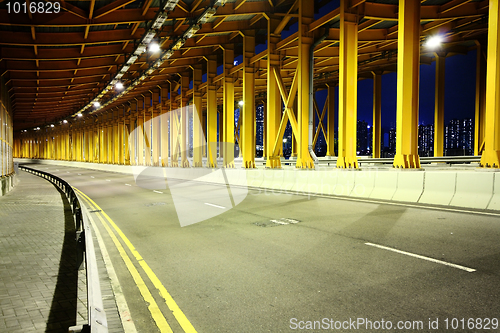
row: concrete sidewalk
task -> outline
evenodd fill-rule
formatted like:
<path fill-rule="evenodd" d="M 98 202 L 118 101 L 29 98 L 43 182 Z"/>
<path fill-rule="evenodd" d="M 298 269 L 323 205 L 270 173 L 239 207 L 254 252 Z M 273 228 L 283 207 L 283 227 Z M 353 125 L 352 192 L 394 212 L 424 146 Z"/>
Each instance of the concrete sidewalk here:
<path fill-rule="evenodd" d="M 71 210 L 66 198 L 53 184 L 39 177 L 21 171 L 18 176 L 18 184 L 11 192 L 0 198 L 0 332 L 67 332 L 70 326 L 81 325 L 87 322 L 85 271 L 76 271 L 76 253 L 75 226 Z M 96 253 L 101 279 L 102 295 L 108 305 L 105 309 L 108 319 L 109 332 L 123 332 L 114 297 L 101 254 L 96 243 Z"/>

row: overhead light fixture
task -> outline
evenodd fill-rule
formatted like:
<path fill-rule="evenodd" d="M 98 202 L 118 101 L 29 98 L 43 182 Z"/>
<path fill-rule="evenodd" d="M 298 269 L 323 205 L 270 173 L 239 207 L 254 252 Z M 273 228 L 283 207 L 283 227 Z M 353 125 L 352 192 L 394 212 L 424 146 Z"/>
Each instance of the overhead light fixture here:
<path fill-rule="evenodd" d="M 50 127 L 53 128 L 54 126 L 54 124 L 51 124 Z"/>
<path fill-rule="evenodd" d="M 80 113 L 77 114 L 78 117 L 82 117 L 83 115 Z"/>
<path fill-rule="evenodd" d="M 210 7 L 206 9 L 200 17 L 198 21 L 198 23 L 204 24 L 205 23 L 216 13 L 216 9 L 212 7 Z"/>
<path fill-rule="evenodd" d="M 429 37 L 426 42 L 425 45 L 426 47 L 431 48 L 436 48 L 440 47 L 443 41 L 443 40 L 442 36 L 438 35 L 434 35 L 436 36 Z"/>
<path fill-rule="evenodd" d="M 100 102 L 97 101 L 93 103 L 94 107 L 98 108 L 99 107 L 101 106 Z"/>
<path fill-rule="evenodd" d="M 143 43 L 145 44 L 149 44 L 155 36 L 156 35 L 156 31 L 152 29 L 146 33 L 146 34 L 143 39 Z"/>
<path fill-rule="evenodd" d="M 227 0 L 217 0 L 215 3 L 216 6 L 224 6 L 226 4 Z"/>
<path fill-rule="evenodd" d="M 123 77 L 124 73 L 123 72 L 119 72 L 115 77 L 115 79 L 121 79 Z"/>
<path fill-rule="evenodd" d="M 185 32 L 184 36 L 187 40 L 187 38 L 191 38 L 196 32 L 200 30 L 201 26 L 198 24 L 193 24 L 193 25 L 189 27 L 189 29 Z"/>
<path fill-rule="evenodd" d="M 160 50 L 160 46 L 157 42 L 153 42 L 149 44 L 149 52 L 154 53 L 159 52 Z"/>
<path fill-rule="evenodd" d="M 171 57 L 174 53 L 174 51 L 173 50 L 170 50 L 166 51 L 166 52 L 163 57 L 163 59 L 167 59 Z"/>
<path fill-rule="evenodd" d="M 185 39 L 183 38 L 179 38 L 175 43 L 173 47 L 171 48 L 174 50 L 178 50 L 184 45 L 185 41 Z"/>
<path fill-rule="evenodd" d="M 244 105 L 244 101 L 239 101 L 238 104 L 239 106 L 243 106 Z"/>
<path fill-rule="evenodd" d="M 64 124 L 68 123 L 68 122 L 65 118 L 63 121 Z"/>
<path fill-rule="evenodd" d="M 124 87 L 122 83 L 121 82 L 117 82 L 115 85 L 115 88 L 119 90 L 122 90 Z"/>
<path fill-rule="evenodd" d="M 135 55 L 139 56 L 140 55 L 146 51 L 146 45 L 142 44 L 140 44 L 135 51 L 134 54 Z"/>
<path fill-rule="evenodd" d="M 137 59 L 138 57 L 135 55 L 132 56 L 128 59 L 127 64 L 130 65 L 134 63 Z"/>
<path fill-rule="evenodd" d="M 153 23 L 151 27 L 154 29 L 159 29 L 161 28 L 168 17 L 168 16 L 166 13 L 162 12 L 162 14 L 161 12 Z"/>
<path fill-rule="evenodd" d="M 165 5 L 163 10 L 170 11 L 174 10 L 174 9 L 177 4 L 179 0 L 168 0 Z"/>

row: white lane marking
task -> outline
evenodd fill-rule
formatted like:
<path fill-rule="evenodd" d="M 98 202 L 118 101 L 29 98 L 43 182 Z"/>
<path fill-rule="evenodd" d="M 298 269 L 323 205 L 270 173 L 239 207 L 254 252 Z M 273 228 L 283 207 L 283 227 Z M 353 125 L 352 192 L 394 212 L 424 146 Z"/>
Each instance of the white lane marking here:
<path fill-rule="evenodd" d="M 291 219 L 285 218 L 282 219 L 287 221 L 288 221 L 288 222 L 293 224 L 297 224 L 299 221 Z"/>
<path fill-rule="evenodd" d="M 82 175 L 80 173 L 77 175 Z"/>
<path fill-rule="evenodd" d="M 153 190 L 153 192 L 161 194 L 163 194 L 163 192 L 159 191 Z"/>
<path fill-rule="evenodd" d="M 92 178 L 96 178 L 94 176 L 90 176 Z"/>
<path fill-rule="evenodd" d="M 225 207 L 221 206 L 208 203 L 204 203 L 207 205 L 222 209 L 225 209 Z"/>
<path fill-rule="evenodd" d="M 277 220 L 270 220 L 270 221 L 275 223 L 277 224 L 284 225 L 288 225 L 289 223 Z"/>
<path fill-rule="evenodd" d="M 133 185 L 127 184 L 124 185 L 128 186 L 132 186 Z"/>
<path fill-rule="evenodd" d="M 463 270 L 469 272 L 475 272 L 476 270 L 474 269 L 459 265 L 450 263 L 432 258 L 428 257 L 399 250 L 384 246 L 376 244 L 370 243 L 365 243 L 365 245 L 376 247 L 378 248 L 387 250 L 398 253 L 417 258 L 444 265 Z"/>
<path fill-rule="evenodd" d="M 57 168 L 56 171 L 59 171 Z"/>
<path fill-rule="evenodd" d="M 67 171 L 67 173 L 71 173 L 69 172 Z"/>
<path fill-rule="evenodd" d="M 109 178 L 108 180 L 107 178 L 106 181 L 110 182 Z"/>

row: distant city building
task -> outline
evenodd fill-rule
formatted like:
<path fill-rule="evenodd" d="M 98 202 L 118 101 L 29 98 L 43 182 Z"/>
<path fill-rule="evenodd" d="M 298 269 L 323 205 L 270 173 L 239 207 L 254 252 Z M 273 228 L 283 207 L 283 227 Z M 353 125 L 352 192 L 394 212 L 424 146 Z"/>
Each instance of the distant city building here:
<path fill-rule="evenodd" d="M 263 105 L 259 105 L 256 110 L 256 155 L 259 157 L 263 156 L 264 134 L 264 107 Z"/>
<path fill-rule="evenodd" d="M 445 145 L 445 155 L 448 156 L 474 155 L 474 123 L 471 118 L 461 119 L 462 120 L 455 119 L 451 120 L 445 128 L 445 139 L 444 137 Z"/>
<path fill-rule="evenodd" d="M 394 154 L 396 150 L 396 130 L 393 128 L 392 127 L 389 131 L 388 140 L 388 152 Z"/>
<path fill-rule="evenodd" d="M 432 124 L 430 125 L 419 125 L 418 130 L 418 152 L 419 156 L 434 156 L 434 125 Z"/>
<path fill-rule="evenodd" d="M 372 129 L 370 125 L 366 121 L 362 120 L 357 120 L 357 155 L 371 155 L 372 149 Z"/>

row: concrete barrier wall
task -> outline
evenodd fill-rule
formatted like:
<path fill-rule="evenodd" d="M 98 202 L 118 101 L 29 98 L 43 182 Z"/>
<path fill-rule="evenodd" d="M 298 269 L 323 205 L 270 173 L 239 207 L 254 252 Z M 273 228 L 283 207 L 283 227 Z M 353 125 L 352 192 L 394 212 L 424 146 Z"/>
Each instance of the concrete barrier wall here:
<path fill-rule="evenodd" d="M 487 209 L 498 210 L 500 210 L 500 175 L 494 172 L 493 193 L 492 197 L 488 205 Z"/>
<path fill-rule="evenodd" d="M 429 171 L 383 170 L 371 169 L 360 171 L 344 170 L 333 168 L 327 168 L 319 170 L 283 169 L 275 170 L 259 168 L 260 169 L 225 169 L 226 178 L 231 185 L 256 187 L 277 191 L 290 191 L 301 194 L 318 194 L 340 196 L 347 196 L 398 201 L 472 208 L 500 210 L 500 177 L 494 172 L 466 171 Z M 221 169 L 193 168 L 184 169 L 179 168 L 138 167 L 63 161 L 14 159 L 22 164 L 30 162 L 44 164 L 65 166 L 115 172 L 127 174 L 141 174 L 153 177 L 160 175 L 170 178 L 201 181 L 209 183 L 224 184 L 225 178 Z"/>
<path fill-rule="evenodd" d="M 425 172 L 419 171 L 405 171 L 403 170 L 398 173 L 398 177 L 397 188 L 391 200 L 398 201 L 410 202 L 417 203 L 421 196 L 423 191 Z"/>
<path fill-rule="evenodd" d="M 438 172 L 426 171 L 424 178 L 424 185 L 423 192 L 418 202 L 421 203 L 441 205 L 449 205 L 455 193 L 456 183 L 456 172 Z"/>
<path fill-rule="evenodd" d="M 352 191 L 350 195 L 356 197 L 369 198 L 374 189 L 375 184 L 375 180 L 378 174 L 378 171 L 360 171 L 354 173 L 355 178 L 354 181 L 354 186 Z"/>
<path fill-rule="evenodd" d="M 11 190 L 12 190 L 16 183 L 16 174 L 13 174 L 8 176 L 2 177 L 0 177 L 0 196 L 4 196 L 5 195 Z"/>
<path fill-rule="evenodd" d="M 389 171 L 377 171 L 375 178 L 374 188 L 369 197 L 369 198 L 376 199 L 391 200 L 395 193 L 397 188 L 398 180 L 398 175 L 403 171 L 391 170 Z"/>
<path fill-rule="evenodd" d="M 455 194 L 450 203 L 450 205 L 454 206 L 474 208 L 482 209 L 486 209 L 493 195 L 494 174 L 491 172 L 477 172 L 457 172 L 456 179 L 456 187 Z"/>

